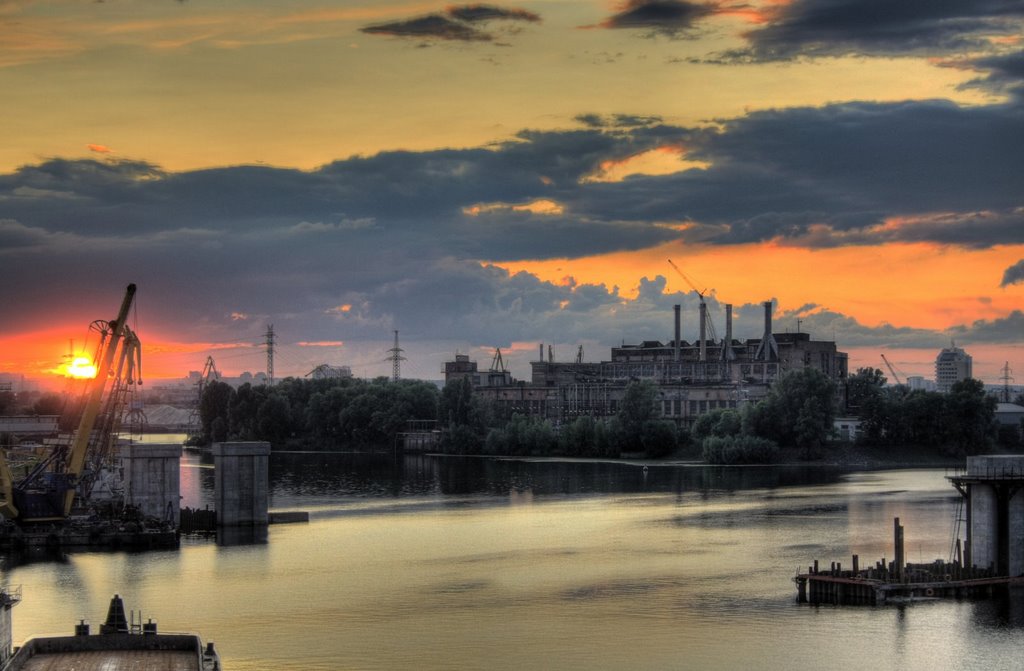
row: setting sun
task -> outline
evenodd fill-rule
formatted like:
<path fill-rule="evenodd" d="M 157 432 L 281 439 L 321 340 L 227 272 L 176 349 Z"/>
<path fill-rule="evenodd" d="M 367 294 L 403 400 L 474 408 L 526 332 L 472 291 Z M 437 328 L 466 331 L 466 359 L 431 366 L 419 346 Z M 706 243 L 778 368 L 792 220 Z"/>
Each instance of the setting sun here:
<path fill-rule="evenodd" d="M 65 373 L 67 377 L 78 379 L 85 379 L 94 378 L 97 373 L 97 369 L 96 365 L 92 363 L 88 357 L 82 356 L 74 358 L 72 362 L 66 366 Z"/>

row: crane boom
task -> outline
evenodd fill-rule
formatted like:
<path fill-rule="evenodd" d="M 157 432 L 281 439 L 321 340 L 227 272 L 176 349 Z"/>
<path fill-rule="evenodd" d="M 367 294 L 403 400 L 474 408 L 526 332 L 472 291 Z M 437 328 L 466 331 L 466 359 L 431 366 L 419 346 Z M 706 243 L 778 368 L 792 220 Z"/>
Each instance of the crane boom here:
<path fill-rule="evenodd" d="M 894 367 L 887 358 L 882 352 L 881 357 L 886 366 L 892 375 L 897 384 L 901 385 L 904 384 L 900 377 L 897 373 Z"/>
<path fill-rule="evenodd" d="M 707 289 L 702 290 L 698 289 L 694 282 L 669 258 L 668 262 L 676 272 L 690 287 L 694 292 L 698 294 L 700 304 L 702 307 L 702 314 L 703 324 L 706 328 L 711 340 L 716 342 L 717 336 L 711 318 L 707 315 L 705 297 Z"/>
<path fill-rule="evenodd" d="M 109 323 L 110 333 L 108 342 L 103 352 L 102 362 L 98 362 L 97 373 L 93 379 L 82 415 L 71 445 L 67 463 L 67 472 L 75 481 L 81 475 L 86 460 L 88 444 L 99 410 L 107 378 L 111 370 L 118 351 L 119 342 L 127 331 L 126 323 L 136 290 L 136 284 L 129 284 L 116 319 Z M 70 514 L 76 490 L 72 487 L 65 493 L 64 516 Z"/>

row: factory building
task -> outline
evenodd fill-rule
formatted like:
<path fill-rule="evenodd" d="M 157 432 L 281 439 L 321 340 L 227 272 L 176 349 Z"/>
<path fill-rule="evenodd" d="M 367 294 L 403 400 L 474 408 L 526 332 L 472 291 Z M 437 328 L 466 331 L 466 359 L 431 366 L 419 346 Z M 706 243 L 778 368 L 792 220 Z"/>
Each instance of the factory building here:
<path fill-rule="evenodd" d="M 540 346 L 538 360 L 531 362 L 531 382 L 514 382 L 506 372 L 492 368 L 490 374 L 505 373 L 493 383 L 488 383 L 464 354 L 445 365 L 445 381 L 468 375 L 472 376 L 478 394 L 510 412 L 543 417 L 557 424 L 583 415 L 604 416 L 615 414 L 629 381 L 649 380 L 658 386 L 660 416 L 688 426 L 699 416 L 712 410 L 738 407 L 746 402 L 760 400 L 773 382 L 785 372 L 805 368 L 816 368 L 841 385 L 847 377 L 848 357 L 837 350 L 835 342 L 812 340 L 808 333 L 772 333 L 772 303 L 765 302 L 764 331 L 760 339 L 737 340 L 732 335 L 732 305 L 726 305 L 725 336 L 719 340 L 707 337 L 710 327 L 705 307 L 701 305 L 699 339 L 692 343 L 682 340 L 680 332 L 680 306 L 675 306 L 674 338 L 667 343 L 651 341 L 613 347 L 609 359 L 598 363 L 584 362 L 581 355 L 571 362 L 555 362 L 549 347 L 546 359 L 544 347 Z"/>
<path fill-rule="evenodd" d="M 951 343 L 951 347 L 943 349 L 936 358 L 935 366 L 937 391 L 947 393 L 955 383 L 972 377 L 972 357 L 961 348 L 955 346 L 955 343 Z"/>

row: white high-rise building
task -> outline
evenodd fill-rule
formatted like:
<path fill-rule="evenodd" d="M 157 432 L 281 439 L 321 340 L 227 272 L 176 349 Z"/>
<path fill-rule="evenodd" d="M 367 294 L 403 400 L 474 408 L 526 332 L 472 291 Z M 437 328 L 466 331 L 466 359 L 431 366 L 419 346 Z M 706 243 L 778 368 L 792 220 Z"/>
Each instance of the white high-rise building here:
<path fill-rule="evenodd" d="M 961 348 L 955 346 L 955 343 L 951 343 L 951 347 L 943 349 L 936 358 L 935 368 L 936 372 L 936 385 L 939 392 L 948 392 L 955 382 L 973 377 L 972 372 L 972 357 Z"/>

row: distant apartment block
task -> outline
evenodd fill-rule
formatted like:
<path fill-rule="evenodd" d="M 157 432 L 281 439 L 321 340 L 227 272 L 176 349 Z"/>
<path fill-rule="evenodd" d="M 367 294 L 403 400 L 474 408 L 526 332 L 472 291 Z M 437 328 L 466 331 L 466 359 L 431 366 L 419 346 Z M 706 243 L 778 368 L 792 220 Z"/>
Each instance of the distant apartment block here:
<path fill-rule="evenodd" d="M 906 384 L 911 391 L 935 391 L 935 382 L 922 376 L 908 376 Z"/>
<path fill-rule="evenodd" d="M 972 357 L 961 348 L 955 346 L 955 343 L 951 343 L 951 347 L 943 349 L 936 358 L 935 366 L 936 378 L 936 387 L 939 392 L 948 392 L 955 383 L 972 377 Z"/>

